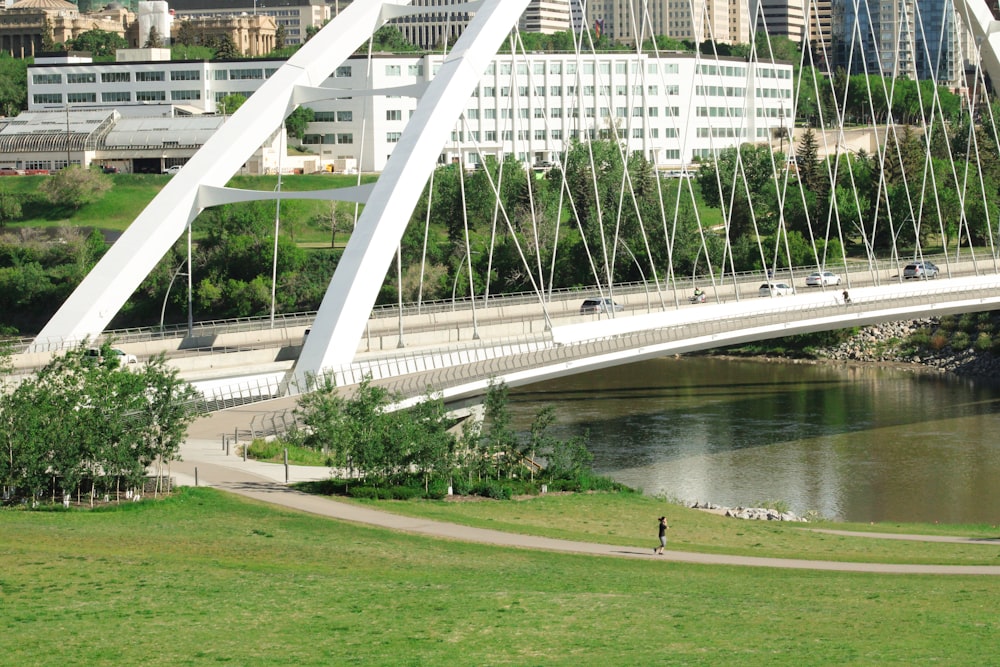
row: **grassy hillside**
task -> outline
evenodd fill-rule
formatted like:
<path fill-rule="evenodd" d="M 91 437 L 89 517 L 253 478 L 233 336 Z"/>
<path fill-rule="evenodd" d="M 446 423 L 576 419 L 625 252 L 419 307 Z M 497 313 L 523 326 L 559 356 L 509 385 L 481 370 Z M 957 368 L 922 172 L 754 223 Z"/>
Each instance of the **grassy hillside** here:
<path fill-rule="evenodd" d="M 43 201 L 32 201 L 25 206 L 26 219 L 8 226 L 11 230 L 21 227 L 48 227 L 71 226 L 93 227 L 119 232 L 127 228 L 172 177 L 167 175 L 116 174 L 107 176 L 114 185 L 97 203 L 84 206 L 69 217 L 61 216 Z M 303 241 L 329 242 L 329 231 L 316 229 L 309 234 L 308 220 L 329 218 L 330 202 L 302 202 L 290 203 L 285 218 L 302 218 Z M 286 191 L 298 191 L 345 187 L 357 185 L 357 176 L 327 175 L 298 175 L 282 177 L 282 189 Z M 39 186 L 47 176 L 21 176 L 0 178 L 0 190 L 17 195 L 22 199 L 35 197 Z M 277 184 L 277 176 L 236 176 L 229 183 L 229 187 L 273 191 Z M 363 176 L 363 182 L 374 181 L 374 176 Z"/>
<path fill-rule="evenodd" d="M 992 664 L 997 630 L 994 606 L 1000 582 L 991 577 L 878 575 L 683 565 L 663 561 L 591 557 L 499 548 L 433 539 L 347 524 L 242 501 L 209 489 L 186 489 L 167 502 L 124 506 L 119 511 L 34 513 L 11 511 L 0 512 L 0 584 L 6 613 L 0 648 L 8 664 L 281 665 L 485 665 L 618 665 L 642 663 L 699 665 Z M 656 500 L 642 498 L 644 515 L 642 551 L 654 541 Z M 516 523 L 524 503 L 489 503 L 502 524 Z M 587 507 L 561 506 L 563 522 L 583 523 Z M 743 524 L 717 519 L 716 536 L 743 531 Z M 672 527 L 673 538 L 686 532 L 683 520 Z"/>

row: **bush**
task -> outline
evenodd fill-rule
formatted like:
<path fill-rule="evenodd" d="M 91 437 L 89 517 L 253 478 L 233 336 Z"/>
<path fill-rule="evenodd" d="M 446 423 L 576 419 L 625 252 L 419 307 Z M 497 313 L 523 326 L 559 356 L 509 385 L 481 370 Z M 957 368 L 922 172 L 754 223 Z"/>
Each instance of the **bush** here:
<path fill-rule="evenodd" d="M 513 496 L 513 491 L 510 486 L 504 485 L 495 480 L 488 480 L 475 485 L 470 490 L 472 495 L 475 495 L 500 500 L 510 500 Z"/>
<path fill-rule="evenodd" d="M 939 351 L 943 349 L 948 346 L 949 342 L 947 336 L 941 333 L 935 333 L 931 338 L 930 343 L 930 347 L 935 350 Z"/>
<path fill-rule="evenodd" d="M 986 332 L 980 332 L 975 341 L 974 346 L 977 352 L 987 352 L 991 350 L 993 346 L 993 340 L 991 335 Z"/>
<path fill-rule="evenodd" d="M 970 339 L 969 334 L 964 331 L 958 331 L 953 334 L 951 341 L 951 345 L 954 350 L 967 350 L 970 346 Z"/>

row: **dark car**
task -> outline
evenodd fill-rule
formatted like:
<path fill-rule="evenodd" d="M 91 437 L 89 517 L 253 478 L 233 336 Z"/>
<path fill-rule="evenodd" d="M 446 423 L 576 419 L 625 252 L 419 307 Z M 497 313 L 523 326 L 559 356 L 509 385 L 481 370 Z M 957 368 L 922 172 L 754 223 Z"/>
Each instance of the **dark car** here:
<path fill-rule="evenodd" d="M 623 305 L 616 303 L 610 298 L 588 298 L 583 301 L 580 308 L 580 315 L 589 314 L 615 312 L 620 312 L 624 310 Z"/>
<path fill-rule="evenodd" d="M 120 172 L 119 168 L 115 166 L 106 165 L 102 167 L 102 172 L 105 174 L 116 174 Z"/>
<path fill-rule="evenodd" d="M 934 278 L 938 275 L 939 271 L 937 266 L 930 262 L 925 261 L 912 263 L 905 266 L 903 274 L 904 279 L 930 279 Z"/>

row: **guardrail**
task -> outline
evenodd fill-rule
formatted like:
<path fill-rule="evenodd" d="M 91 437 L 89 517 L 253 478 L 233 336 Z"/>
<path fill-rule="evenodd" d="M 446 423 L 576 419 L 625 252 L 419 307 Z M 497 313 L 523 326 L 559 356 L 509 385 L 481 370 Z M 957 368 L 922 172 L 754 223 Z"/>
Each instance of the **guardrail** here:
<path fill-rule="evenodd" d="M 660 282 L 642 281 L 616 284 L 603 292 L 609 296 L 668 294 L 672 297 L 664 302 L 669 308 L 687 303 L 686 291 L 697 285 L 709 292 L 709 301 L 716 293 L 732 291 L 736 299 L 757 297 L 756 286 L 763 282 L 796 282 L 817 269 L 812 266 L 780 269 L 770 278 L 764 271 L 756 271 L 715 274 L 714 279 L 706 274 L 680 278 L 674 276 L 671 284 L 661 278 Z M 528 316 L 496 316 L 499 310 L 491 307 L 541 304 L 539 296 L 532 292 L 499 295 L 468 297 L 406 304 L 400 309 L 398 305 L 381 305 L 373 308 L 368 325 L 370 329 L 376 322 L 405 317 L 471 310 L 473 306 L 483 315 L 491 313 L 491 323 L 511 323 L 540 320 L 543 316 L 541 312 Z M 199 321 L 193 324 L 190 333 L 194 337 L 311 326 L 317 312 L 275 314 L 273 327 L 270 316 L 249 317 Z M 125 344 L 188 338 L 187 324 L 171 324 L 161 327 L 144 327 L 109 330 L 91 341 L 98 345 L 105 341 Z M 908 262 L 882 259 L 870 261 L 862 260 L 827 265 L 824 269 L 851 276 L 851 287 L 879 284 L 879 275 L 899 269 Z M 79 340 L 19 338 L 14 343 L 15 353 L 57 351 L 78 345 Z M 593 296 L 601 292 L 596 286 L 546 289 L 545 303 L 549 304 L 570 299 Z M 958 260 L 936 255 L 925 255 L 925 259 L 939 264 L 942 269 Z M 421 327 L 408 324 L 406 333 L 417 333 L 437 328 L 436 323 Z M 997 265 L 991 256 L 988 261 L 992 274 Z M 643 305 L 632 303 L 629 310 L 641 310 Z M 979 264 L 987 260 L 977 260 L 973 269 L 978 272 Z M 204 347 L 202 352 L 211 352 L 214 348 Z M 648 308 L 654 306 L 650 298 Z"/>
<path fill-rule="evenodd" d="M 777 324 L 786 325 L 813 319 L 850 313 L 862 315 L 880 310 L 940 304 L 943 293 L 961 300 L 984 300 L 997 301 L 1000 297 L 1000 277 L 995 284 L 964 289 L 933 287 L 897 296 L 858 296 L 845 305 L 836 293 L 825 303 L 797 304 L 791 300 L 765 299 L 767 306 L 751 314 L 722 315 L 675 325 L 617 335 L 599 337 L 565 345 L 555 344 L 547 334 L 390 354 L 324 371 L 340 387 L 355 385 L 367 378 L 404 398 L 414 398 L 431 391 L 441 391 L 461 385 L 550 365 L 557 365 L 592 357 L 698 338 L 716 336 Z M 206 404 L 228 407 L 275 398 L 285 393 L 285 381 L 280 380 L 238 384 L 205 397 Z M 309 388 L 292 383 L 292 393 L 306 392 Z"/>

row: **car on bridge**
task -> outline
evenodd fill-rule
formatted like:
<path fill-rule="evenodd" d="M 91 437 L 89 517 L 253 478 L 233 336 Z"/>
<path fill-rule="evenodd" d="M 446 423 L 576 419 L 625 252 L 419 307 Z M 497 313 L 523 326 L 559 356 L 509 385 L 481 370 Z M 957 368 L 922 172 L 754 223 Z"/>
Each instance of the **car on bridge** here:
<path fill-rule="evenodd" d="M 138 363 L 138 359 L 134 354 L 130 354 L 118 348 L 110 348 L 111 358 L 115 358 L 120 366 L 127 368 Z M 102 364 L 104 359 L 102 348 L 89 348 L 86 352 L 84 358 L 86 362 L 98 365 Z"/>
<path fill-rule="evenodd" d="M 828 271 L 824 271 L 822 272 L 815 272 L 806 277 L 805 282 L 806 286 L 810 287 L 833 286 L 841 284 L 841 278 L 835 273 Z"/>
<path fill-rule="evenodd" d="M 615 302 L 610 298 L 588 298 L 583 301 L 580 308 L 580 315 L 613 312 L 623 312 L 624 306 Z"/>
<path fill-rule="evenodd" d="M 938 275 L 939 271 L 938 267 L 932 263 L 927 261 L 910 263 L 904 267 L 903 275 L 904 279 L 930 279 L 934 278 Z"/>
<path fill-rule="evenodd" d="M 759 297 L 780 296 L 796 294 L 794 288 L 786 283 L 764 283 L 759 287 Z"/>

